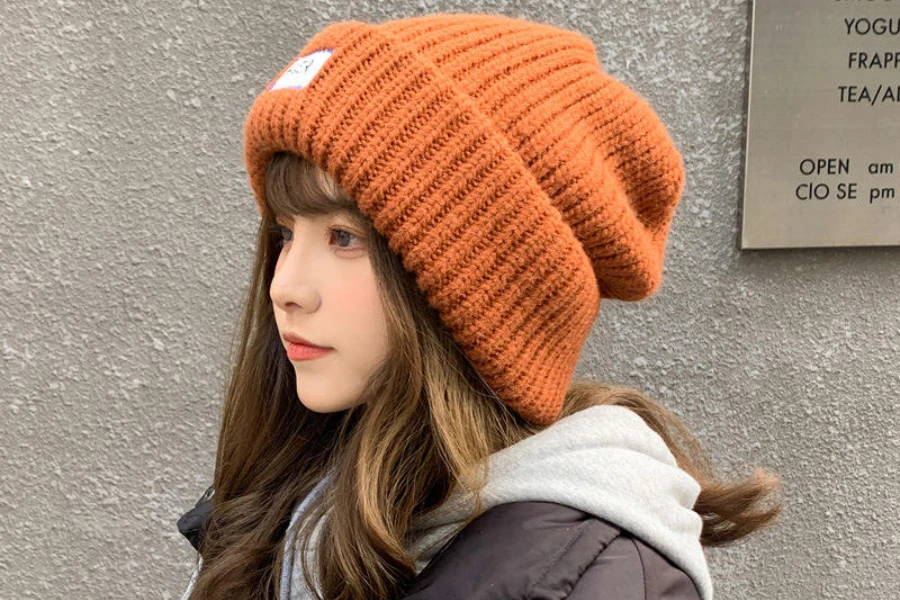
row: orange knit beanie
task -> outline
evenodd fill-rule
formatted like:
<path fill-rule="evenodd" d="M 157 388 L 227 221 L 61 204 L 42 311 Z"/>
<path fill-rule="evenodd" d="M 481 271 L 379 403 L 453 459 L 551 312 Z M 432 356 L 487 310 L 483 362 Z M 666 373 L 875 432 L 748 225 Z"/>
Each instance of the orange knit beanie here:
<path fill-rule="evenodd" d="M 371 24 L 357 21 L 336 22 L 317 33 L 255 100 L 245 124 L 245 159 L 251 186 L 262 215 L 267 165 L 274 152 L 289 151 L 307 158 L 334 178 L 382 233 L 486 383 L 507 405 L 533 423 L 547 426 L 557 419 L 582 347 L 598 314 L 601 297 L 633 301 L 649 297 L 660 285 L 666 239 L 684 180 L 681 157 L 655 112 L 637 94 L 602 70 L 591 41 L 580 33 L 507 16 L 441 13 Z"/>

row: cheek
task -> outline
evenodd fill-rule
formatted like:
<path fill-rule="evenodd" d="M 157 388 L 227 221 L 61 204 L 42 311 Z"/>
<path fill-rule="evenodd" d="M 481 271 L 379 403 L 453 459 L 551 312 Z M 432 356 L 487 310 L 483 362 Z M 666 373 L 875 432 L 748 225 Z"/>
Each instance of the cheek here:
<path fill-rule="evenodd" d="M 340 303 L 344 310 L 353 312 L 351 314 L 369 313 L 370 314 L 376 310 L 379 303 L 379 299 L 374 282 L 364 281 L 358 281 L 351 283 L 345 283 L 341 285 L 340 294 Z"/>
<path fill-rule="evenodd" d="M 339 287 L 338 293 L 336 297 L 340 310 L 346 321 L 362 325 L 368 324 L 369 329 L 376 324 L 376 317 L 381 321 L 381 302 L 378 294 L 377 285 L 371 272 L 357 277 L 349 277 L 343 280 Z"/>
<path fill-rule="evenodd" d="M 363 305 L 376 305 L 379 301 L 377 290 L 375 284 L 364 284 L 357 286 L 356 290 L 352 290 L 350 296 L 353 302 Z"/>
<path fill-rule="evenodd" d="M 346 344 L 345 349 L 369 369 L 382 360 L 387 349 L 388 335 L 386 319 L 375 281 L 357 280 L 355 284 L 343 284 L 338 319 L 341 335 Z"/>

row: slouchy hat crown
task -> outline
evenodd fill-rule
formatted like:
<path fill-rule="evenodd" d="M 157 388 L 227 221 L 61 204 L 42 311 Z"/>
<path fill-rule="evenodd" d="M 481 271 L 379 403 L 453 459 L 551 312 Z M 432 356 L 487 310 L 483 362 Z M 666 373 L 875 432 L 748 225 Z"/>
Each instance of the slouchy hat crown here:
<path fill-rule="evenodd" d="M 266 170 L 273 153 L 286 151 L 301 155 L 329 174 L 358 204 L 416 279 L 417 285 L 486 383 L 508 406 L 535 424 L 548 425 L 557 419 L 583 345 L 604 297 L 632 301 L 648 298 L 660 285 L 667 234 L 685 179 L 680 154 L 653 109 L 632 90 L 603 71 L 591 40 L 576 31 L 501 15 L 441 13 L 370 24 L 358 21 L 336 22 L 319 31 L 257 97 L 245 122 L 245 163 L 260 213 L 264 211 Z"/>

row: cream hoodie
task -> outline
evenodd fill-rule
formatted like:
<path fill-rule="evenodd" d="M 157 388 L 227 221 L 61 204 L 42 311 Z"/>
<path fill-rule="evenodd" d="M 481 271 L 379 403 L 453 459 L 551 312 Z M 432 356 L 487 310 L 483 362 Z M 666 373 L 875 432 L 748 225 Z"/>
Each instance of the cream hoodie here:
<path fill-rule="evenodd" d="M 699 541 L 703 521 L 692 509 L 700 490 L 699 484 L 677 466 L 674 458 L 661 438 L 647 426 L 640 417 L 627 408 L 615 406 L 594 406 L 560 420 L 540 432 L 489 457 L 489 480 L 482 493 L 484 511 L 499 504 L 521 501 L 550 501 L 576 508 L 616 524 L 655 548 L 691 577 L 704 600 L 712 600 L 713 588 L 704 553 Z M 413 529 L 419 537 L 409 551 L 416 557 L 417 573 L 422 570 L 445 542 L 460 529 L 468 513 L 471 496 L 458 489 L 438 510 L 415 522 Z M 311 597 L 304 583 L 299 563 L 285 559 L 282 577 L 282 600 L 307 600 Z M 294 511 L 292 524 L 328 480 L 323 480 Z"/>

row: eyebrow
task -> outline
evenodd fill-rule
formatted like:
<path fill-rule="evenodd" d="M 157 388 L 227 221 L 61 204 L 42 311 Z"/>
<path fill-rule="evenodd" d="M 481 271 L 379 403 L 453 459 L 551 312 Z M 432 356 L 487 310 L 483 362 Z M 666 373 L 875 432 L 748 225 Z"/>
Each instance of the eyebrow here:
<path fill-rule="evenodd" d="M 350 208 L 341 207 L 332 211 L 324 212 L 316 212 L 312 214 L 307 214 L 297 213 L 310 218 L 345 217 L 358 227 L 364 230 L 368 228 L 368 223 L 364 215 Z M 277 214 L 275 217 L 276 222 L 284 224 L 283 221 L 289 221 L 293 215 L 285 214 Z"/>

